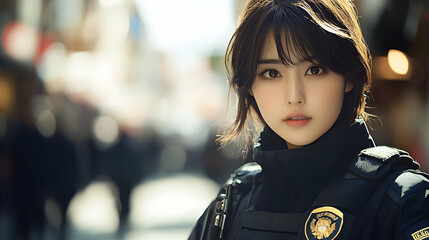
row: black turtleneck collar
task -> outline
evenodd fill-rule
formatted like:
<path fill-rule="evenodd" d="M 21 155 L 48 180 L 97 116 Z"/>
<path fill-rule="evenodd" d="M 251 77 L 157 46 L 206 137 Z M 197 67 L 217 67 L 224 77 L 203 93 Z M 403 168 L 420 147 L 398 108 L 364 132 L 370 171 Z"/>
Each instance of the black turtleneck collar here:
<path fill-rule="evenodd" d="M 285 141 L 275 133 L 267 126 L 260 135 L 260 139 L 254 150 L 254 157 L 256 162 L 262 166 L 265 183 L 264 188 L 256 206 L 260 210 L 278 212 L 303 211 L 309 206 L 320 191 L 322 187 L 335 178 L 339 177 L 345 170 L 350 160 L 359 153 L 362 149 L 374 146 L 373 140 L 369 134 L 363 121 L 359 120 L 351 125 L 341 125 L 337 123 L 326 133 L 313 143 L 301 148 L 291 149 L 287 149 Z"/>

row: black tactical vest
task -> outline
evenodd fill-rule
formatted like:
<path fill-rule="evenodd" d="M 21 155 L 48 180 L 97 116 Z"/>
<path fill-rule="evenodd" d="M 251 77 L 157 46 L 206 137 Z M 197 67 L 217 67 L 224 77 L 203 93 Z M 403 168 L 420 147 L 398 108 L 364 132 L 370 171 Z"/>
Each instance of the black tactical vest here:
<path fill-rule="evenodd" d="M 261 173 L 261 167 L 256 163 L 249 163 L 244 165 L 232 174 L 231 178 L 227 182 L 223 191 L 219 194 L 215 211 L 206 222 L 211 225 L 205 227 L 207 239 L 268 240 L 311 240 L 322 239 L 326 240 L 337 239 L 370 239 L 373 229 L 378 207 L 390 186 L 400 174 L 410 171 L 421 174 L 417 169 L 420 165 L 411 158 L 407 152 L 394 148 L 382 146 L 364 149 L 351 162 L 346 173 L 342 177 L 331 182 L 321 191 L 314 201 L 310 209 L 301 213 L 274 213 L 255 210 L 255 202 L 262 189 L 263 177 Z"/>

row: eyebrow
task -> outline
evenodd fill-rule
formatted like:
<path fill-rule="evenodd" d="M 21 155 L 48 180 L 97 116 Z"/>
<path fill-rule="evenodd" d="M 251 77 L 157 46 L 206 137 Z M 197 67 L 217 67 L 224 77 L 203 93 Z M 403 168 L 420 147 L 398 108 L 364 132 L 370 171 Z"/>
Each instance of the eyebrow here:
<path fill-rule="evenodd" d="M 262 59 L 257 61 L 257 65 L 262 64 L 285 64 L 279 59 Z M 302 59 L 296 62 L 295 65 L 300 64 L 304 62 L 313 62 L 317 60 L 313 57 L 307 57 L 309 58 Z"/>
<path fill-rule="evenodd" d="M 258 60 L 257 62 L 258 66 L 260 64 L 283 64 L 283 62 L 279 59 L 261 59 L 263 60 Z"/>

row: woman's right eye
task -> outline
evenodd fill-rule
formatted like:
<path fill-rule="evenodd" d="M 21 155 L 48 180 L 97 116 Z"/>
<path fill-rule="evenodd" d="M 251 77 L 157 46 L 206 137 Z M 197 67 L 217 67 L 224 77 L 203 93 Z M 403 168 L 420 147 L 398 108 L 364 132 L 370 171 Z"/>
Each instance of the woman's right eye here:
<path fill-rule="evenodd" d="M 264 78 L 271 79 L 279 77 L 281 77 L 281 75 L 277 70 L 269 69 L 270 70 L 266 70 L 261 73 L 260 76 L 263 76 Z"/>

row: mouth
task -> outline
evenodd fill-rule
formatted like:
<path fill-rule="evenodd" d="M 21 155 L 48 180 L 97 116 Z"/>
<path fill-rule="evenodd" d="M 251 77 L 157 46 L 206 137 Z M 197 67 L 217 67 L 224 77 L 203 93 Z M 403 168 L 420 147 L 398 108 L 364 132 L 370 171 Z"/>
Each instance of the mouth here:
<path fill-rule="evenodd" d="M 300 127 L 304 126 L 308 124 L 312 118 L 305 115 L 301 113 L 296 112 L 287 116 L 283 121 L 288 125 L 294 127 Z"/>
<path fill-rule="evenodd" d="M 290 118 L 285 119 L 287 120 L 301 120 L 308 119 L 308 117 L 294 117 Z"/>

